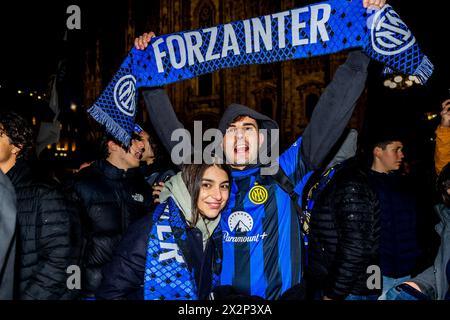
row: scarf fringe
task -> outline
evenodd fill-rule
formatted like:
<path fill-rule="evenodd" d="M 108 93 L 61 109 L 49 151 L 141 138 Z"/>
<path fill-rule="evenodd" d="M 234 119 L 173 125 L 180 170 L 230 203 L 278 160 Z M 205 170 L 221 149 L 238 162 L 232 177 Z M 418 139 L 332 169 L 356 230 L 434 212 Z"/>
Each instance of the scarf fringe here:
<path fill-rule="evenodd" d="M 105 112 L 98 106 L 94 104 L 92 107 L 87 110 L 87 111 L 96 121 L 105 126 L 106 131 L 113 136 L 127 147 L 129 146 L 131 139 L 130 135 L 115 121 Z"/>
<path fill-rule="evenodd" d="M 392 69 L 389 67 L 385 66 L 382 72 L 384 76 L 393 74 L 394 73 L 393 69 Z"/>
<path fill-rule="evenodd" d="M 424 56 L 421 63 L 420 64 L 417 68 L 412 75 L 416 76 L 422 85 L 426 84 L 426 83 L 433 73 L 434 69 L 434 66 L 427 56 Z M 383 70 L 383 75 L 387 75 L 395 73 L 394 70 L 389 67 L 386 66 Z"/>
<path fill-rule="evenodd" d="M 432 74 L 434 69 L 434 66 L 427 56 L 424 56 L 421 63 L 414 73 L 413 75 L 414 75 L 418 78 L 421 83 L 421 84 L 425 84 Z"/>

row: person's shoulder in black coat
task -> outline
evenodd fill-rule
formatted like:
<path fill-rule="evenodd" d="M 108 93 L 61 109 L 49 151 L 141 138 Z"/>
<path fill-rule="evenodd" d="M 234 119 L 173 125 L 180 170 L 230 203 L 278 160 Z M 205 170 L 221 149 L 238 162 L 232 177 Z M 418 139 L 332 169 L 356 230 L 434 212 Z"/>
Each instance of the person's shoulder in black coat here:
<path fill-rule="evenodd" d="M 148 214 L 131 225 L 122 239 L 114 254 L 112 261 L 105 266 L 102 271 L 103 275 L 102 283 L 96 293 L 96 298 L 108 300 L 123 299 L 139 300 L 143 299 L 143 288 L 148 238 L 151 231 L 153 215 Z"/>

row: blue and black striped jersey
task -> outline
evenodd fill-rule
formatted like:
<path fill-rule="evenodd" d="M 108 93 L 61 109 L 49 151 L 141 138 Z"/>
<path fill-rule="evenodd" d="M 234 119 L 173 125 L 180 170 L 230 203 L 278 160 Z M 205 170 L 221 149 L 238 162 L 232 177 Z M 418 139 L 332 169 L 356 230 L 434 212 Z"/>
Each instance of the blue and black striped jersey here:
<path fill-rule="evenodd" d="M 277 299 L 287 290 L 301 281 L 301 239 L 300 226 L 297 213 L 289 195 L 284 191 L 271 176 L 261 175 L 260 168 L 255 168 L 242 171 L 234 171 L 229 204 L 222 214 L 221 224 L 223 232 L 223 263 L 221 277 L 221 285 L 230 285 L 247 294 L 260 296 L 266 299 Z M 303 188 L 312 172 L 307 169 L 300 152 L 301 138 L 281 155 L 278 160 L 280 166 L 295 186 L 295 190 L 298 194 L 302 193 Z"/>

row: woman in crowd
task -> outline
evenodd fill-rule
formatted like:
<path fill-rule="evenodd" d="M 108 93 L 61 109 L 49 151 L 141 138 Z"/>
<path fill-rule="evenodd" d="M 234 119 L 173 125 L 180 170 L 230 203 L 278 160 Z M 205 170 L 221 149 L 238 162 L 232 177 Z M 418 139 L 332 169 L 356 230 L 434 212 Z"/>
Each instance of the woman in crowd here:
<path fill-rule="evenodd" d="M 168 181 L 160 195 L 160 203 L 154 212 L 131 226 L 122 240 L 111 262 L 103 270 L 103 281 L 97 293 L 98 299 L 193 300 L 203 300 L 208 298 L 212 290 L 217 284 L 221 268 L 222 252 L 222 233 L 219 225 L 220 213 L 228 202 L 231 180 L 229 171 L 225 165 L 217 164 L 183 165 L 182 170 Z"/>

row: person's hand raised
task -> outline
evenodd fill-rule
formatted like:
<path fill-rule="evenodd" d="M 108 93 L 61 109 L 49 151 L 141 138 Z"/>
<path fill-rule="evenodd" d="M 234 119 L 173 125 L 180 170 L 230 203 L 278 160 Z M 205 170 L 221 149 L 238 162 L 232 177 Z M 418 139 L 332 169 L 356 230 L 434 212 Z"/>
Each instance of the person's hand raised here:
<path fill-rule="evenodd" d="M 154 36 L 155 38 L 155 33 L 153 32 L 148 32 L 150 33 L 145 33 L 137 38 L 136 38 L 134 42 L 135 48 L 139 50 L 143 50 L 146 49 L 149 43 Z"/>
<path fill-rule="evenodd" d="M 374 6 L 379 8 L 380 10 L 386 4 L 386 0 L 363 0 L 363 6 L 364 8 L 368 8 Z"/>
<path fill-rule="evenodd" d="M 446 128 L 450 127 L 450 99 L 448 99 L 442 103 L 442 110 L 440 114 L 441 116 L 441 121 L 440 126 L 442 127 L 446 127 Z"/>

